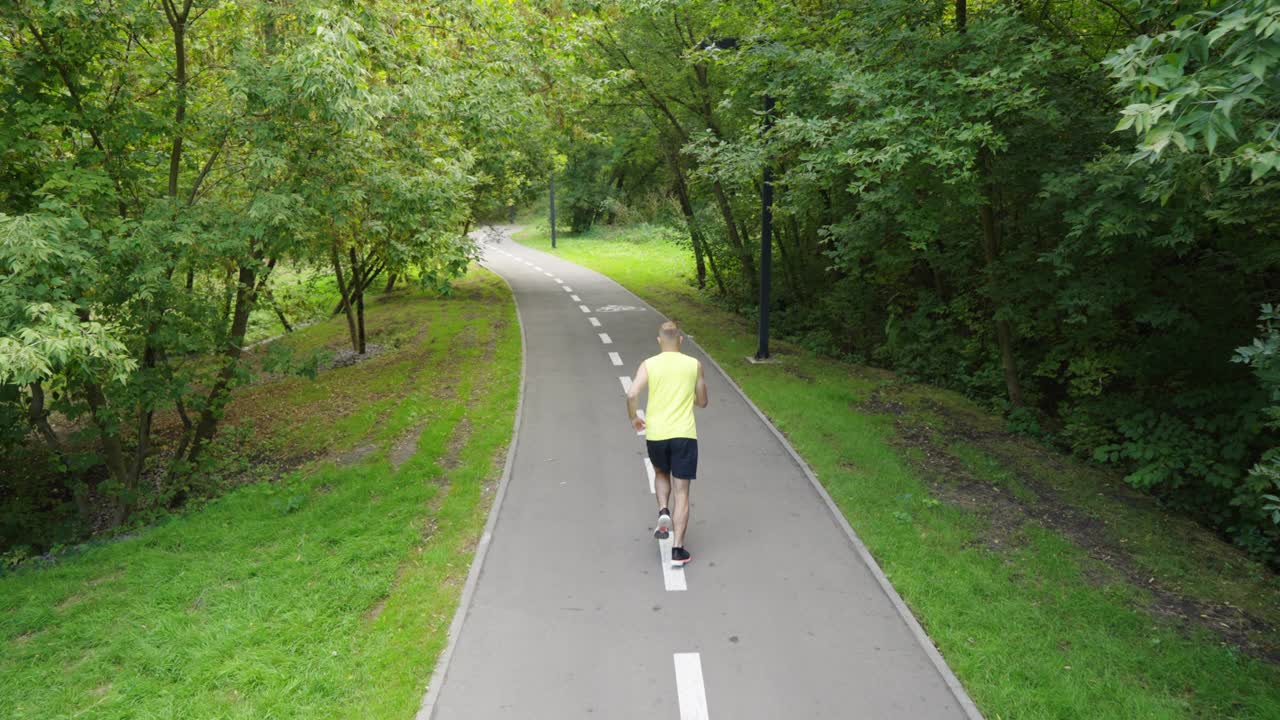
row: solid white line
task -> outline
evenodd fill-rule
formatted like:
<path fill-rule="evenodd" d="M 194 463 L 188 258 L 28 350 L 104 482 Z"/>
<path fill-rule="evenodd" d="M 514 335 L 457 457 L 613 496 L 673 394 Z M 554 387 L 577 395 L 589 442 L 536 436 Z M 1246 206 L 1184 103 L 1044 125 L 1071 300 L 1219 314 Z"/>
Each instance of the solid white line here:
<path fill-rule="evenodd" d="M 646 457 L 644 460 L 645 467 L 651 494 L 656 494 L 655 481 L 655 473 L 654 468 L 650 459 Z"/>
<path fill-rule="evenodd" d="M 624 394 L 629 393 L 632 383 L 632 379 L 628 376 L 619 376 L 619 380 L 622 386 Z"/>
<path fill-rule="evenodd" d="M 598 333 L 599 338 L 603 344 L 612 344 L 612 340 L 607 333 Z"/>
<path fill-rule="evenodd" d="M 616 366 L 621 366 L 623 363 L 619 353 L 615 352 L 609 352 L 608 354 L 613 365 Z"/>
<path fill-rule="evenodd" d="M 600 327 L 601 325 L 600 321 L 594 316 L 588 318 L 591 325 L 595 327 Z"/>
<path fill-rule="evenodd" d="M 590 313 L 591 311 L 589 307 L 585 305 L 579 305 L 580 308 L 582 312 L 586 313 Z"/>
<path fill-rule="evenodd" d="M 567 292 L 572 292 L 572 290 L 571 288 L 567 286 L 563 286 L 563 290 Z"/>
<path fill-rule="evenodd" d="M 681 720 L 709 720 L 703 677 L 699 653 L 675 653 L 674 658 L 678 701 Z"/>
<path fill-rule="evenodd" d="M 571 294 L 571 299 L 575 302 L 580 302 L 581 300 L 579 296 L 575 294 Z"/>
<path fill-rule="evenodd" d="M 559 284 L 563 285 L 563 280 L 558 278 L 556 278 L 555 281 L 558 285 Z"/>
<path fill-rule="evenodd" d="M 663 570 L 664 587 L 668 591 L 687 591 L 687 586 L 683 568 L 672 568 L 671 557 L 672 540 L 669 536 L 666 540 L 657 540 L 659 551 L 660 564 Z M 682 708 L 682 718 L 685 718 Z"/>

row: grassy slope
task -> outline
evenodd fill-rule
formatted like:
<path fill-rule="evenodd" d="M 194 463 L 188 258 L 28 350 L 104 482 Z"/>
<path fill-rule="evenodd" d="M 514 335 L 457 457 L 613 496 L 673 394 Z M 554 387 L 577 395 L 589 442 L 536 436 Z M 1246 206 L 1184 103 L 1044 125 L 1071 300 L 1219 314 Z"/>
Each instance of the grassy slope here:
<path fill-rule="evenodd" d="M 900 382 L 888 373 L 837 363 L 784 343 L 774 344 L 782 363 L 762 367 L 742 361 L 756 346 L 751 326 L 707 302 L 689 285 L 690 254 L 648 231 L 604 230 L 582 237 L 561 237 L 556 254 L 608 274 L 678 321 L 725 368 L 806 458 L 988 718 L 1280 718 L 1280 668 L 1246 656 L 1194 624 L 1165 620 L 1157 596 L 1100 558 L 1112 547 L 1122 548 L 1131 572 L 1176 590 L 1199 607 L 1238 608 L 1280 627 L 1280 581 L 1192 524 L 1169 516 L 1125 489 L 1111 476 L 1003 433 L 1000 422 L 953 393 Z M 1015 523 L 1007 517 L 1039 494 L 1028 484 L 1034 477 L 1056 502 L 1042 516 Z M 549 251 L 544 222 L 516 235 L 520 241 Z M 1277 640 L 1266 632 L 1250 636 L 1260 646 Z M 1062 513 L 1081 522 L 1057 524 Z"/>
<path fill-rule="evenodd" d="M 465 279 L 450 300 L 402 291 L 370 307 L 371 341 L 387 348 L 381 355 L 353 366 L 322 372 L 317 381 L 286 377 L 245 388 L 237 394 L 227 426 L 253 427 L 245 454 L 340 457 L 308 463 L 275 483 L 249 485 L 138 536 L 104 544 L 45 568 L 0 578 L 0 716 L 7 718 L 409 718 L 416 709 L 448 629 L 492 495 L 511 428 L 519 371 L 519 332 L 509 294 L 498 278 L 480 270 Z M 338 319 L 304 329 L 286 341 L 301 347 L 343 347 L 346 326 Z"/>

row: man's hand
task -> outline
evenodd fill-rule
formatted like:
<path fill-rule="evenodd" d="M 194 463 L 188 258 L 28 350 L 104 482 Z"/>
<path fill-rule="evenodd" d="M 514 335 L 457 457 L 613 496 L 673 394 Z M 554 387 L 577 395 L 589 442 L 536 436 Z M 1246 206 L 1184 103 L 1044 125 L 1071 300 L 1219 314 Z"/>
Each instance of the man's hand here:
<path fill-rule="evenodd" d="M 647 388 L 647 369 L 643 360 L 638 368 L 633 381 L 626 395 L 627 412 L 633 427 L 637 433 L 644 432 L 646 425 L 645 420 L 639 416 L 638 403 L 639 394 Z"/>

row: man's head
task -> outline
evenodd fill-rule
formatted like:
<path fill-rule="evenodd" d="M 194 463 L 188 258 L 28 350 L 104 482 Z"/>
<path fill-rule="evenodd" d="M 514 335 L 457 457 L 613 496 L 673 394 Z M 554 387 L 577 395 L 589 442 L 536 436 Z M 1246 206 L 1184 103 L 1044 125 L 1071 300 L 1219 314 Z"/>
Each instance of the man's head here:
<path fill-rule="evenodd" d="M 660 327 L 657 339 L 660 346 L 663 351 L 674 351 L 679 350 L 684 337 L 676 323 L 667 320 Z"/>

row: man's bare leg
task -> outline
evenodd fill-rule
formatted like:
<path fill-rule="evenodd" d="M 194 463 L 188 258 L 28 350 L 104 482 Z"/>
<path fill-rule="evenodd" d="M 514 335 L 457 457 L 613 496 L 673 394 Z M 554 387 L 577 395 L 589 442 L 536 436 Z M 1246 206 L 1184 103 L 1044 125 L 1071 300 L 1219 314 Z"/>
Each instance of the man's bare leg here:
<path fill-rule="evenodd" d="M 669 507 L 668 502 L 671 489 L 671 478 L 670 473 L 655 468 L 655 493 L 659 511 Z"/>
<path fill-rule="evenodd" d="M 671 509 L 674 523 L 674 535 L 673 546 L 683 548 L 684 540 L 689 518 L 689 497 L 690 483 L 689 479 L 674 478 L 674 505 Z"/>

